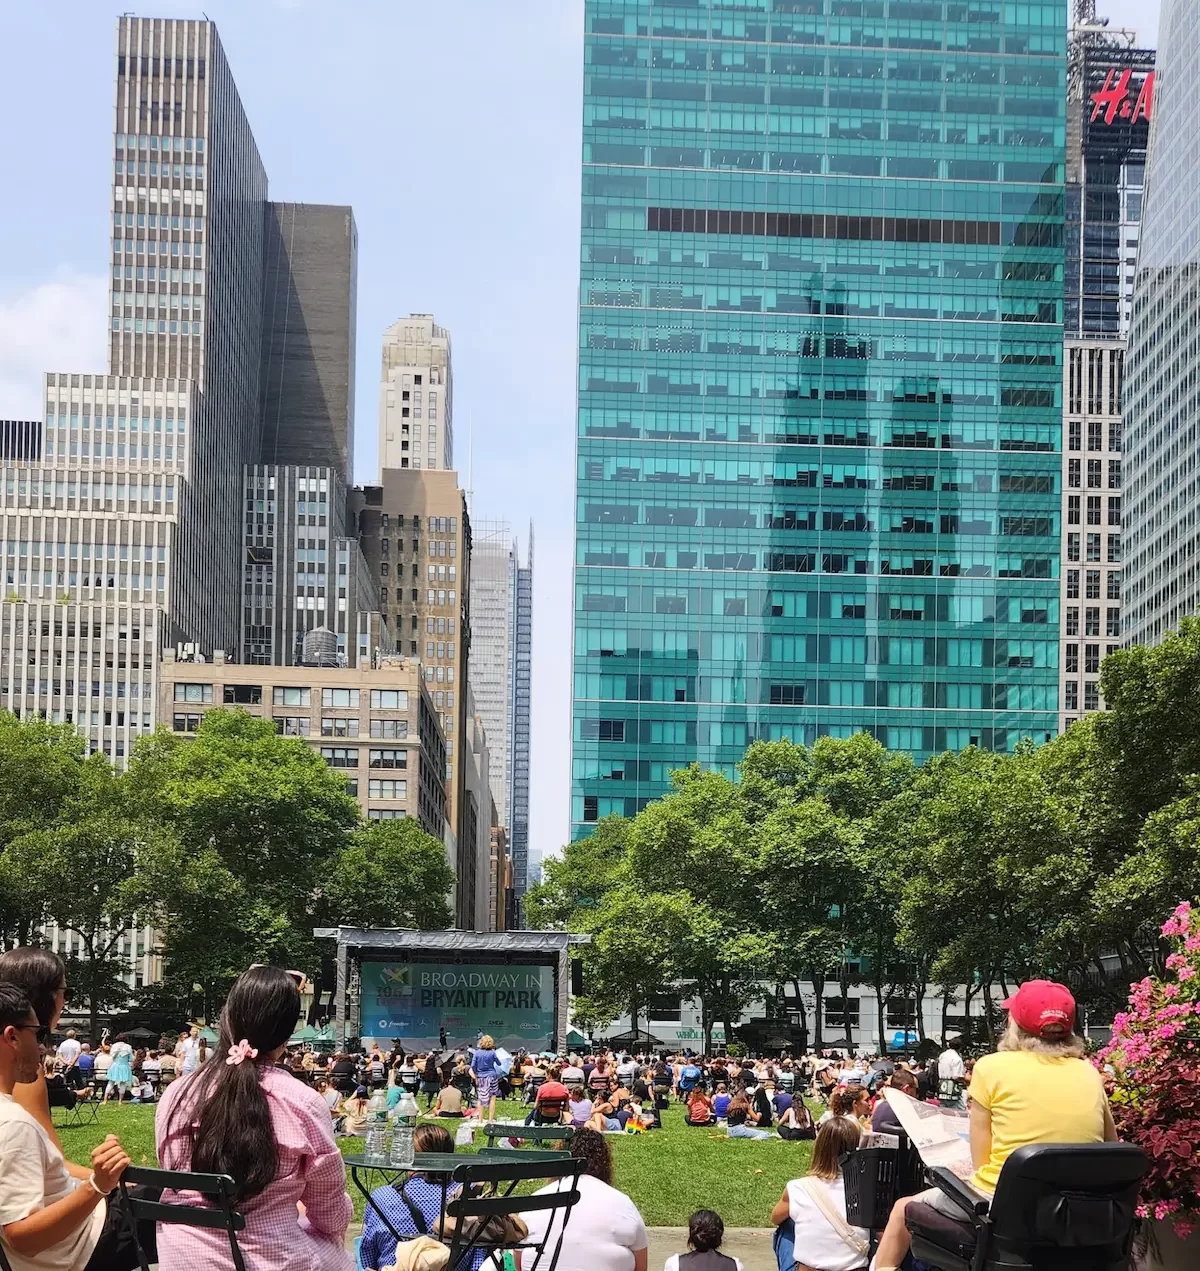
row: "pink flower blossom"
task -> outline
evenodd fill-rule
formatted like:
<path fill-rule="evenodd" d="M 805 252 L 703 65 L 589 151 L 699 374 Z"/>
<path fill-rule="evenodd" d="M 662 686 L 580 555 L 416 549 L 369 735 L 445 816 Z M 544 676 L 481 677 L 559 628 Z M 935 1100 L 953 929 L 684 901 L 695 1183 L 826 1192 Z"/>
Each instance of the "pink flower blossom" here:
<path fill-rule="evenodd" d="M 1183 965 L 1178 968 L 1178 980 L 1185 981 L 1194 977 L 1196 973 L 1195 967 L 1188 965 Z"/>

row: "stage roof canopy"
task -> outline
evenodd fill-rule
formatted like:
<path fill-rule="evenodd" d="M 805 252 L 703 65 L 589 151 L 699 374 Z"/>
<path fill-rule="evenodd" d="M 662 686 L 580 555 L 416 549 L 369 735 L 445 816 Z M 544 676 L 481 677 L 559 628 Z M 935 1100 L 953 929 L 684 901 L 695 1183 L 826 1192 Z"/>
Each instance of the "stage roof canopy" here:
<path fill-rule="evenodd" d="M 335 928 L 319 928 L 314 930 L 314 937 L 336 939 L 340 947 L 362 950 L 397 951 L 423 951 L 488 954 L 559 954 L 572 945 L 591 943 L 591 936 L 565 932 L 520 930 L 489 933 L 460 930 L 425 931 L 413 929 L 364 929 L 339 926 Z"/>

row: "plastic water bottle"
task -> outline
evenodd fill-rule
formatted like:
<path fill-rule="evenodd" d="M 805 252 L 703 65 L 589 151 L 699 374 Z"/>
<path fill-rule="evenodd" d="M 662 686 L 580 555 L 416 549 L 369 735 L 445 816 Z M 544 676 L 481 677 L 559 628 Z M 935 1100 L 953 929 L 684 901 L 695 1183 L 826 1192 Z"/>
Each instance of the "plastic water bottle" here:
<path fill-rule="evenodd" d="M 414 1160 L 414 1134 L 419 1113 L 418 1105 L 413 1095 L 406 1090 L 396 1106 L 392 1140 L 390 1163 L 393 1167 L 404 1168 L 410 1167 Z"/>
<path fill-rule="evenodd" d="M 366 1116 L 365 1155 L 368 1159 L 382 1161 L 387 1160 L 387 1139 L 388 1115 L 386 1092 L 381 1088 L 376 1088 L 368 1102 Z"/>

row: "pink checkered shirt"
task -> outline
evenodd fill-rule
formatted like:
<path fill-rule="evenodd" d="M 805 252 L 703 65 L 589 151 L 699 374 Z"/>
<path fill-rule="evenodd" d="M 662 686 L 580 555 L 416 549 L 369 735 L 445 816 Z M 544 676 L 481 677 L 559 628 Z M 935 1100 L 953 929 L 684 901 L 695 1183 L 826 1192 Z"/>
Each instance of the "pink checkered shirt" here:
<path fill-rule="evenodd" d="M 261 1074 L 262 1087 L 268 1097 L 279 1155 L 278 1175 L 265 1191 L 241 1207 L 247 1224 L 238 1237 L 248 1271 L 353 1271 L 354 1259 L 343 1247 L 353 1208 L 346 1190 L 346 1169 L 333 1137 L 328 1105 L 312 1088 L 283 1070 L 266 1067 Z M 161 1224 L 158 1229 L 159 1264 L 163 1271 L 230 1271 L 231 1257 L 227 1232 Z M 181 1114 L 171 1135 L 166 1134 L 173 1109 L 195 1079 L 193 1074 L 168 1086 L 156 1113 L 156 1144 L 160 1166 L 176 1170 L 191 1170 L 191 1145 Z M 167 1191 L 162 1198 L 168 1203 L 206 1204 L 196 1193 Z M 297 1201 L 303 1201 L 308 1221 L 298 1219 Z"/>

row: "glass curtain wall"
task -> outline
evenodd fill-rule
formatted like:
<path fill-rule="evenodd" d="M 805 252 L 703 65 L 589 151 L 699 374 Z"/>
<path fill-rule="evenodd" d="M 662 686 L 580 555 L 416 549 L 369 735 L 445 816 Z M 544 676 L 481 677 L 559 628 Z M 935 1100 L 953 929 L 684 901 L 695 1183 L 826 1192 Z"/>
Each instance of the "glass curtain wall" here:
<path fill-rule="evenodd" d="M 986 0 L 766 0 L 665 5 L 642 0 L 587 0 L 586 13 L 573 714 L 573 832 L 610 813 L 631 814 L 668 789 L 669 771 L 693 762 L 731 772 L 751 740 L 870 734 L 919 758 L 972 744 L 1007 752 L 1025 735 L 1042 741 L 1057 729 L 1066 38 L 1065 0 L 1040 5 Z"/>

